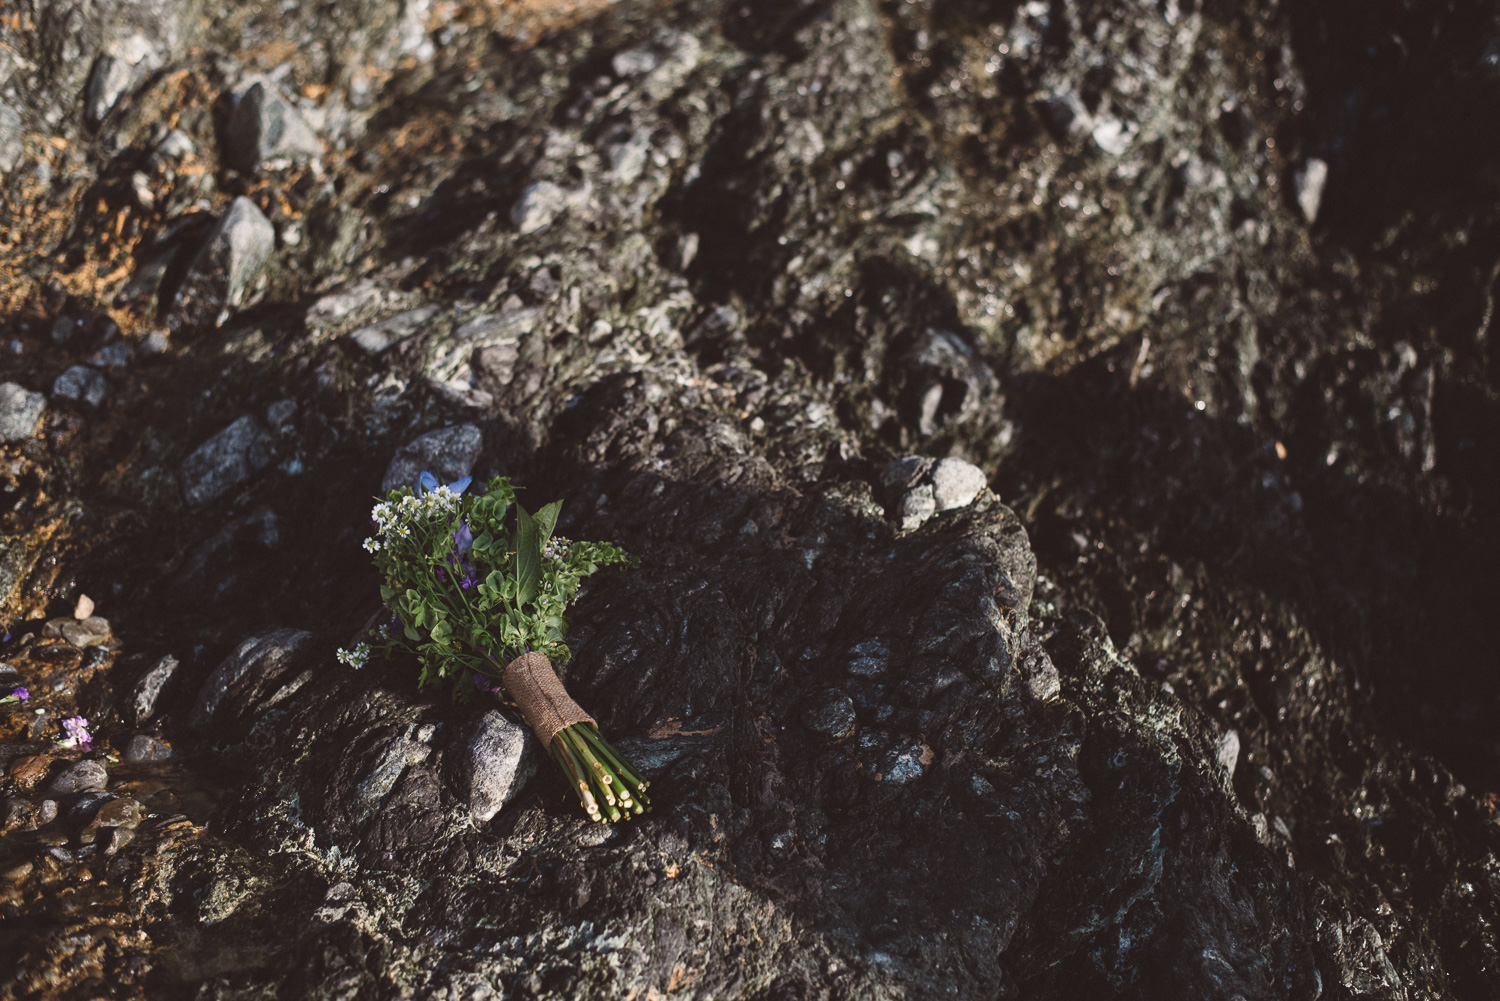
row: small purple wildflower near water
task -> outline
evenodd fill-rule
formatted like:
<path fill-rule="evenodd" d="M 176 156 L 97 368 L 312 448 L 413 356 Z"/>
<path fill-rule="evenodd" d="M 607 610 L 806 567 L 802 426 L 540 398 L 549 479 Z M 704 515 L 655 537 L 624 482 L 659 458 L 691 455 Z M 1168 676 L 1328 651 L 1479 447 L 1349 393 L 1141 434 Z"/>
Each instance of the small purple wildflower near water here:
<path fill-rule="evenodd" d="M 80 716 L 63 719 L 61 723 L 66 735 L 64 739 L 59 742 L 59 746 L 86 749 L 92 744 L 92 736 L 89 731 L 90 722 L 85 718 Z"/>

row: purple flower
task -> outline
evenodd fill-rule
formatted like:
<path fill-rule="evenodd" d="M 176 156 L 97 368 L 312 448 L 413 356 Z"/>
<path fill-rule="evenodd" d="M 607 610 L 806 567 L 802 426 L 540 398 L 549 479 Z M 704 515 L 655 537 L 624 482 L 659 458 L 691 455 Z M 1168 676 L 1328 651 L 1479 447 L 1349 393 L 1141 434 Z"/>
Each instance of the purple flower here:
<path fill-rule="evenodd" d="M 92 744 L 92 737 L 88 729 L 90 725 L 86 718 L 78 716 L 62 719 L 62 724 L 66 737 L 60 742 L 61 746 L 87 749 Z"/>
<path fill-rule="evenodd" d="M 492 693 L 500 691 L 500 685 L 497 683 L 491 683 L 487 677 L 481 674 L 473 674 L 473 682 L 476 688 L 483 693 Z"/>
<path fill-rule="evenodd" d="M 460 528 L 454 533 L 454 540 L 458 553 L 463 554 L 468 552 L 472 545 L 474 537 L 466 521 L 461 522 Z"/>
<path fill-rule="evenodd" d="M 29 691 L 24 687 L 18 687 L 12 691 L 11 696 L 20 702 L 26 702 L 29 698 Z"/>

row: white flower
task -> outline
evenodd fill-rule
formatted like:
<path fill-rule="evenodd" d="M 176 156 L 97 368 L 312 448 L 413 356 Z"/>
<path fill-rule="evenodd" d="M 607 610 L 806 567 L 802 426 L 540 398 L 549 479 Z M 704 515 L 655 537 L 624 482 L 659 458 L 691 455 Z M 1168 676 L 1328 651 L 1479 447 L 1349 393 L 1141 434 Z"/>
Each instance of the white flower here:
<path fill-rule="evenodd" d="M 338 660 L 356 670 L 362 668 L 367 662 L 371 651 L 368 643 L 358 643 L 352 650 L 339 649 L 336 654 Z"/>

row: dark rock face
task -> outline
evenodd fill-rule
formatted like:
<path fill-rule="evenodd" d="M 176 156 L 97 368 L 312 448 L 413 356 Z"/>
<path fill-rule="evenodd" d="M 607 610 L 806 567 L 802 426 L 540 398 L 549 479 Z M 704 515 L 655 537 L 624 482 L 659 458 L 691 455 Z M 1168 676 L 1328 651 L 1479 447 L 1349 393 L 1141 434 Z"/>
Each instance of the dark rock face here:
<path fill-rule="evenodd" d="M 29 702 L 0 708 L 0 903 L 5 996 L 996 998 L 1490 998 L 1500 995 L 1500 755 L 1494 743 L 1500 412 L 1492 320 L 1499 148 L 1474 129 L 1500 106 L 1493 16 L 1460 5 L 903 2 L 881 0 L 447 5 L 391 0 L 265 8 L 28 0 L 0 25 L 0 251 L 0 612 L 0 695 L 25 685 Z M 569 689 L 654 781 L 655 812 L 614 829 L 586 824 L 528 730 L 503 707 L 417 691 L 410 663 L 341 666 L 332 652 L 369 623 L 378 584 L 361 548 L 372 496 L 431 470 L 443 480 L 510 474 L 531 506 L 565 497 L 560 532 L 622 543 L 642 565 L 591 579 L 574 611 Z M 91 719 L 92 749 L 56 748 L 62 719 Z M 68 617 L 82 589 L 98 601 L 97 623 Z"/>

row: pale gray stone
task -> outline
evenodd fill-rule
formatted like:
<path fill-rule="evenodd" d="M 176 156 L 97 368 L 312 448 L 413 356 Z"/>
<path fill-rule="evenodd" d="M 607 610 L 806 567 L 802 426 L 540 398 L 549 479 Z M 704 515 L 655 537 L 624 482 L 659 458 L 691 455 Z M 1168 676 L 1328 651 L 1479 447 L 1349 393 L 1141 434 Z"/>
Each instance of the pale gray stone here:
<path fill-rule="evenodd" d="M 53 399 L 62 399 L 80 403 L 92 408 L 102 403 L 108 392 L 108 383 L 98 371 L 83 365 L 74 365 L 63 371 L 54 381 L 52 388 Z"/>
<path fill-rule="evenodd" d="M 932 469 L 931 476 L 935 504 L 938 511 L 946 511 L 965 506 L 973 502 L 986 485 L 986 478 L 982 470 L 972 464 L 958 458 L 945 458 L 938 461 Z"/>
<path fill-rule="evenodd" d="M 500 711 L 490 710 L 480 719 L 467 743 L 464 754 L 464 770 L 467 780 L 466 797 L 475 819 L 481 822 L 488 822 L 516 795 L 535 769 L 534 742 L 526 729 L 508 719 Z"/>
<path fill-rule="evenodd" d="M 0 383 L 0 443 L 9 443 L 24 440 L 32 435 L 46 408 L 46 398 L 43 394 L 29 391 L 14 382 Z"/>
<path fill-rule="evenodd" d="M 227 128 L 228 163 L 237 169 L 251 174 L 261 169 L 277 169 L 293 162 L 310 160 L 321 156 L 323 148 L 313 130 L 291 104 L 271 85 L 258 81 L 249 86 L 236 100 Z"/>

